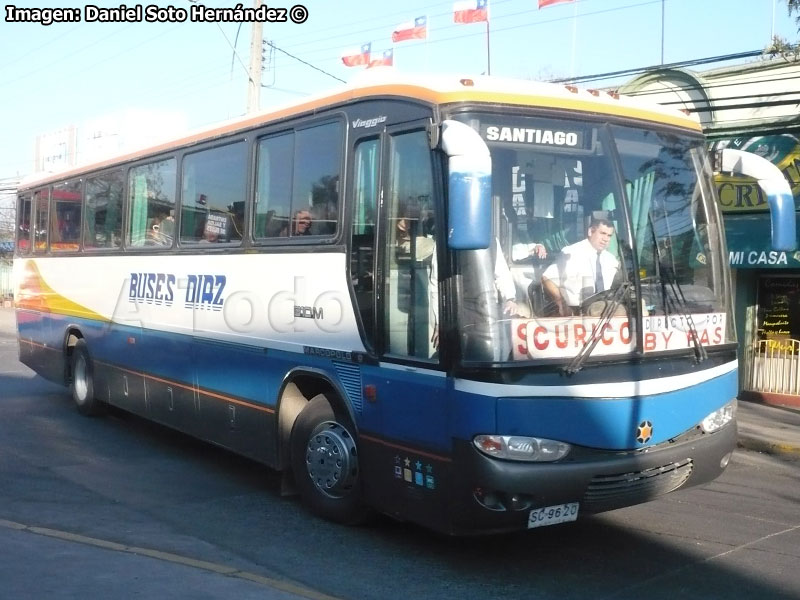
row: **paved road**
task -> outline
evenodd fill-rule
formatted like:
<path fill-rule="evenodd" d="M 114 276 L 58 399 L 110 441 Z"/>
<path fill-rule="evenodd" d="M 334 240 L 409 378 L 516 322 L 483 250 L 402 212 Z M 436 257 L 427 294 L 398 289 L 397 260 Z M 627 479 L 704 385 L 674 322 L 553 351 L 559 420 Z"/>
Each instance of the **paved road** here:
<path fill-rule="evenodd" d="M 9 334 L 0 334 L 0 389 L 3 411 L 0 428 L 0 598 L 103 598 L 334 598 L 366 600 L 407 599 L 600 600 L 642 597 L 649 599 L 799 600 L 800 592 L 800 518 L 797 508 L 800 465 L 749 452 L 737 452 L 726 474 L 710 485 L 679 492 L 648 504 L 526 534 L 454 540 L 384 518 L 359 529 L 341 527 L 310 517 L 295 500 L 280 497 L 279 479 L 261 466 L 116 411 L 101 419 L 86 419 L 75 411 L 62 387 L 50 385 L 15 363 L 16 346 Z"/>
<path fill-rule="evenodd" d="M 119 506 L 114 496 L 99 499 L 92 493 L 97 484 L 90 479 L 107 477 L 108 462 L 116 458 L 121 465 L 126 457 L 96 454 L 92 450 L 98 440 L 91 437 L 91 425 L 83 439 L 76 438 L 75 415 L 65 395 L 65 388 L 48 383 L 18 362 L 13 311 L 0 308 L 0 399 L 6 424 L 14 424 L 13 442 L 9 431 L 0 426 L 0 549 L 0 599 L 113 599 L 132 598 L 185 599 L 220 598 L 286 600 L 305 598 L 324 600 L 332 598 L 286 578 L 270 574 L 262 567 L 220 550 L 200 539 L 180 534 Z M 122 476 L 130 487 L 153 492 L 147 469 Z M 124 494 L 118 482 L 113 493 Z M 27 451 L 32 444 L 41 446 L 34 452 Z M 186 441 L 178 435 L 179 445 Z"/>

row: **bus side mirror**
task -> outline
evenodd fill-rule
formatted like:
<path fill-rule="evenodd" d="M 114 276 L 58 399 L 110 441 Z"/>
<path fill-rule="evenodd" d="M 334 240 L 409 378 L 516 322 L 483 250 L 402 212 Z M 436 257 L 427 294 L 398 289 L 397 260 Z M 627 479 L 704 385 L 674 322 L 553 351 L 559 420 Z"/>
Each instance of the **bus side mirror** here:
<path fill-rule="evenodd" d="M 447 243 L 450 248 L 458 250 L 469 250 L 490 248 L 492 232 L 491 165 L 491 157 L 487 146 L 478 133 L 466 124 L 446 119 L 442 126 L 442 147 L 448 156 L 448 230 Z"/>
<path fill-rule="evenodd" d="M 765 194 L 770 208 L 772 239 L 772 248 L 781 251 L 791 251 L 797 249 L 795 207 L 791 189 L 782 172 L 771 162 L 753 153 L 729 148 L 722 149 L 717 161 L 721 172 L 755 179 Z"/>

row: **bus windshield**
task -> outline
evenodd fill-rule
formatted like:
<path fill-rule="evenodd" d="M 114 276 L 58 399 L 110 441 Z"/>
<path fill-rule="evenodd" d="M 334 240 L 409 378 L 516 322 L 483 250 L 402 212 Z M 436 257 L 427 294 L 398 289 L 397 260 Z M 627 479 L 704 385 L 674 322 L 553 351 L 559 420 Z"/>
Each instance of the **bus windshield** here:
<path fill-rule="evenodd" d="M 566 364 L 585 353 L 593 357 L 683 350 L 704 357 L 708 347 L 734 341 L 722 248 L 706 150 L 701 137 L 640 127 L 562 119 L 531 118 L 470 113 L 453 116 L 478 130 L 491 152 L 496 242 L 485 250 L 456 252 L 457 295 L 455 311 L 464 362 L 498 362 L 555 359 Z"/>

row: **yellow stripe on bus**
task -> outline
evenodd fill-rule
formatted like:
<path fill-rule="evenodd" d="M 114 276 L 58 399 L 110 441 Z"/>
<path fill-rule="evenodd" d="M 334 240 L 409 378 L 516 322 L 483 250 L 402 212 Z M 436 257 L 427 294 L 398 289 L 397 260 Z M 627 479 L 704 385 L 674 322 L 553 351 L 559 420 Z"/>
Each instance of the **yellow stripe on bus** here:
<path fill-rule="evenodd" d="M 23 275 L 19 287 L 19 295 L 16 301 L 17 308 L 83 318 L 106 322 L 111 320 L 96 312 L 61 295 L 48 285 L 42 276 L 34 260 L 26 260 L 23 269 Z"/>

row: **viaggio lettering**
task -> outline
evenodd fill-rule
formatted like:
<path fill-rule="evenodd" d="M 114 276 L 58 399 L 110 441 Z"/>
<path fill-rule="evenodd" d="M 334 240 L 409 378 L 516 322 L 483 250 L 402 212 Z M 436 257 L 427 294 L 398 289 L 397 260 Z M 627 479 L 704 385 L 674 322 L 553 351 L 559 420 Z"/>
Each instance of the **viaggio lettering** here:
<path fill-rule="evenodd" d="M 366 120 L 358 118 L 352 121 L 352 128 L 369 128 L 374 127 L 388 120 L 386 116 L 380 116 L 372 118 Z"/>

